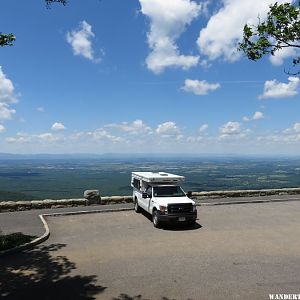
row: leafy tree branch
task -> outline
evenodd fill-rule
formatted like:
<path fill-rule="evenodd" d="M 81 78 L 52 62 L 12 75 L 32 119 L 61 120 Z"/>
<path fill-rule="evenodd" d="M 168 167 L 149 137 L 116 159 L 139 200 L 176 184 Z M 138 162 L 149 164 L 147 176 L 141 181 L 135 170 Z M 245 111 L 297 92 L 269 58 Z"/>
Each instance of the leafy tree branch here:
<path fill-rule="evenodd" d="M 276 51 L 286 48 L 300 49 L 300 1 L 297 3 L 290 3 L 278 4 L 277 2 L 273 5 L 271 5 L 265 21 L 261 22 L 260 18 L 257 26 L 245 24 L 243 31 L 243 39 L 241 43 L 239 43 L 238 50 L 243 51 L 249 59 L 255 61 L 260 59 L 267 54 L 275 55 Z M 300 63 L 300 55 L 293 58 L 293 68 Z M 290 74 L 300 74 L 300 70 L 292 73 L 288 72 Z"/>
<path fill-rule="evenodd" d="M 0 32 L 0 47 L 8 46 L 12 46 L 14 41 L 16 40 L 16 36 L 12 33 L 4 33 Z M 64 7 L 67 3 L 67 0 L 45 0 L 46 7 L 49 9 L 53 3 L 60 3 L 64 5 Z"/>
<path fill-rule="evenodd" d="M 14 41 L 15 41 L 16 38 L 14 34 L 10 33 L 9 34 L 5 34 L 0 32 L 0 45 L 1 47 L 6 46 L 12 46 Z"/>

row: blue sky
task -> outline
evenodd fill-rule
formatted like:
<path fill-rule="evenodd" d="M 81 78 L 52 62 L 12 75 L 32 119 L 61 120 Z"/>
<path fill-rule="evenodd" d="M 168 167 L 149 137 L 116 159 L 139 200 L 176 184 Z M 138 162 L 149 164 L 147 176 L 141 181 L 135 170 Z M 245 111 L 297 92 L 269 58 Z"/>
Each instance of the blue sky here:
<path fill-rule="evenodd" d="M 242 54 L 236 51 L 236 46 L 242 35 L 242 28 L 245 23 L 256 24 L 258 15 L 263 19 L 272 1 L 250 0 L 197 1 L 187 0 L 92 0 L 88 1 L 70 0 L 66 6 L 55 4 L 48 10 L 42 1 L 32 1 L 2 0 L 0 4 L 1 15 L 0 30 L 5 33 L 12 32 L 18 37 L 13 47 L 0 48 L 0 152 L 19 153 L 153 153 L 280 154 L 299 154 L 300 138 L 300 120 L 299 77 L 285 75 L 284 68 L 290 67 L 292 58 L 296 53 L 292 50 L 278 52 L 274 57 L 267 57 L 257 62 L 248 61 Z"/>

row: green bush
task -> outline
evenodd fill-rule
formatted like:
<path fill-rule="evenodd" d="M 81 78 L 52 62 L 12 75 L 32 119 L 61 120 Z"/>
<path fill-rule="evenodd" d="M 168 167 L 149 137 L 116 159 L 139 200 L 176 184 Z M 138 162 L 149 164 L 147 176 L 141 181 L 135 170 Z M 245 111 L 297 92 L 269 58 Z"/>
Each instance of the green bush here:
<path fill-rule="evenodd" d="M 0 251 L 1 251 L 9 249 L 22 245 L 31 241 L 37 237 L 34 236 L 26 235 L 20 232 L 13 233 L 5 235 L 0 231 Z"/>

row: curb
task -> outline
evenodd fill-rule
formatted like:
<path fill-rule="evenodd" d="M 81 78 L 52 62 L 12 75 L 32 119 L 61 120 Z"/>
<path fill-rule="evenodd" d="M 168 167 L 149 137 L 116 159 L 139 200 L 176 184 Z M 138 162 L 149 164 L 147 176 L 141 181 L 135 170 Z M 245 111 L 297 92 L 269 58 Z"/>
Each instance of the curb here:
<path fill-rule="evenodd" d="M 46 217 L 53 216 L 55 217 L 59 216 L 76 215 L 84 214 L 101 213 L 115 212 L 124 211 L 130 211 L 135 209 L 133 208 L 116 208 L 118 209 L 114 209 L 98 210 L 78 211 L 74 212 L 70 212 L 56 213 L 44 214 L 42 215 Z"/>
<path fill-rule="evenodd" d="M 45 220 L 43 215 L 39 215 L 45 229 L 45 231 L 43 235 L 39 237 L 28 243 L 18 246 L 14 248 L 1 251 L 0 252 L 0 257 L 3 256 L 17 253 L 22 251 L 25 250 L 31 249 L 35 246 L 43 242 L 48 239 L 50 235 L 50 231 L 47 223 Z"/>
<path fill-rule="evenodd" d="M 215 202 L 209 203 L 210 202 L 199 203 L 195 205 L 197 206 L 209 206 L 226 205 L 243 204 L 262 203 L 287 202 L 296 201 L 300 201 L 300 198 L 289 198 L 287 199 L 277 199 L 259 200 L 255 200 L 249 201 L 251 200 L 245 201 L 237 201 L 219 202 Z"/>
<path fill-rule="evenodd" d="M 96 210 L 71 212 L 57 213 L 43 214 L 39 215 L 45 229 L 45 231 L 43 235 L 30 242 L 16 247 L 11 249 L 0 251 L 0 257 L 3 256 L 17 253 L 22 251 L 31 249 L 35 246 L 39 244 L 40 244 L 48 239 L 50 235 L 50 232 L 49 227 L 44 217 L 57 216 L 78 215 L 82 214 L 101 213 L 115 212 L 124 211 L 130 211 L 135 209 L 133 208 L 120 208 L 118 209 Z"/>
<path fill-rule="evenodd" d="M 82 211 L 57 213 L 43 214 L 39 215 L 45 229 L 45 233 L 41 236 L 30 242 L 14 248 L 2 251 L 0 251 L 0 257 L 3 256 L 17 253 L 26 250 L 31 249 L 35 246 L 45 241 L 49 238 L 50 234 L 49 227 L 44 217 L 55 217 L 71 215 L 77 215 L 97 213 L 122 212 L 120 211 L 131 211 L 135 208 L 116 208 L 118 209 L 94 210 Z M 208 203 L 196 203 L 196 206 L 216 206 L 227 205 L 242 204 L 263 203 L 286 202 L 296 201 L 300 201 L 300 198 L 290 198 L 286 199 L 275 199 L 263 200 L 241 201 L 220 202 Z"/>

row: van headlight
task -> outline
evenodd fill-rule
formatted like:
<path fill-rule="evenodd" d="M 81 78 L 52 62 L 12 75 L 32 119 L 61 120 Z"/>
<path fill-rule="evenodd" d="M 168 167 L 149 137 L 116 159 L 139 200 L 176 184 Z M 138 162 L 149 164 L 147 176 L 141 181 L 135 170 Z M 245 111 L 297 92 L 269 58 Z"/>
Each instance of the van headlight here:
<path fill-rule="evenodd" d="M 195 203 L 193 206 L 193 212 L 195 212 L 197 210 L 196 205 Z"/>
<path fill-rule="evenodd" d="M 159 206 L 160 211 L 163 213 L 167 213 L 168 211 L 167 210 L 167 206 Z"/>

